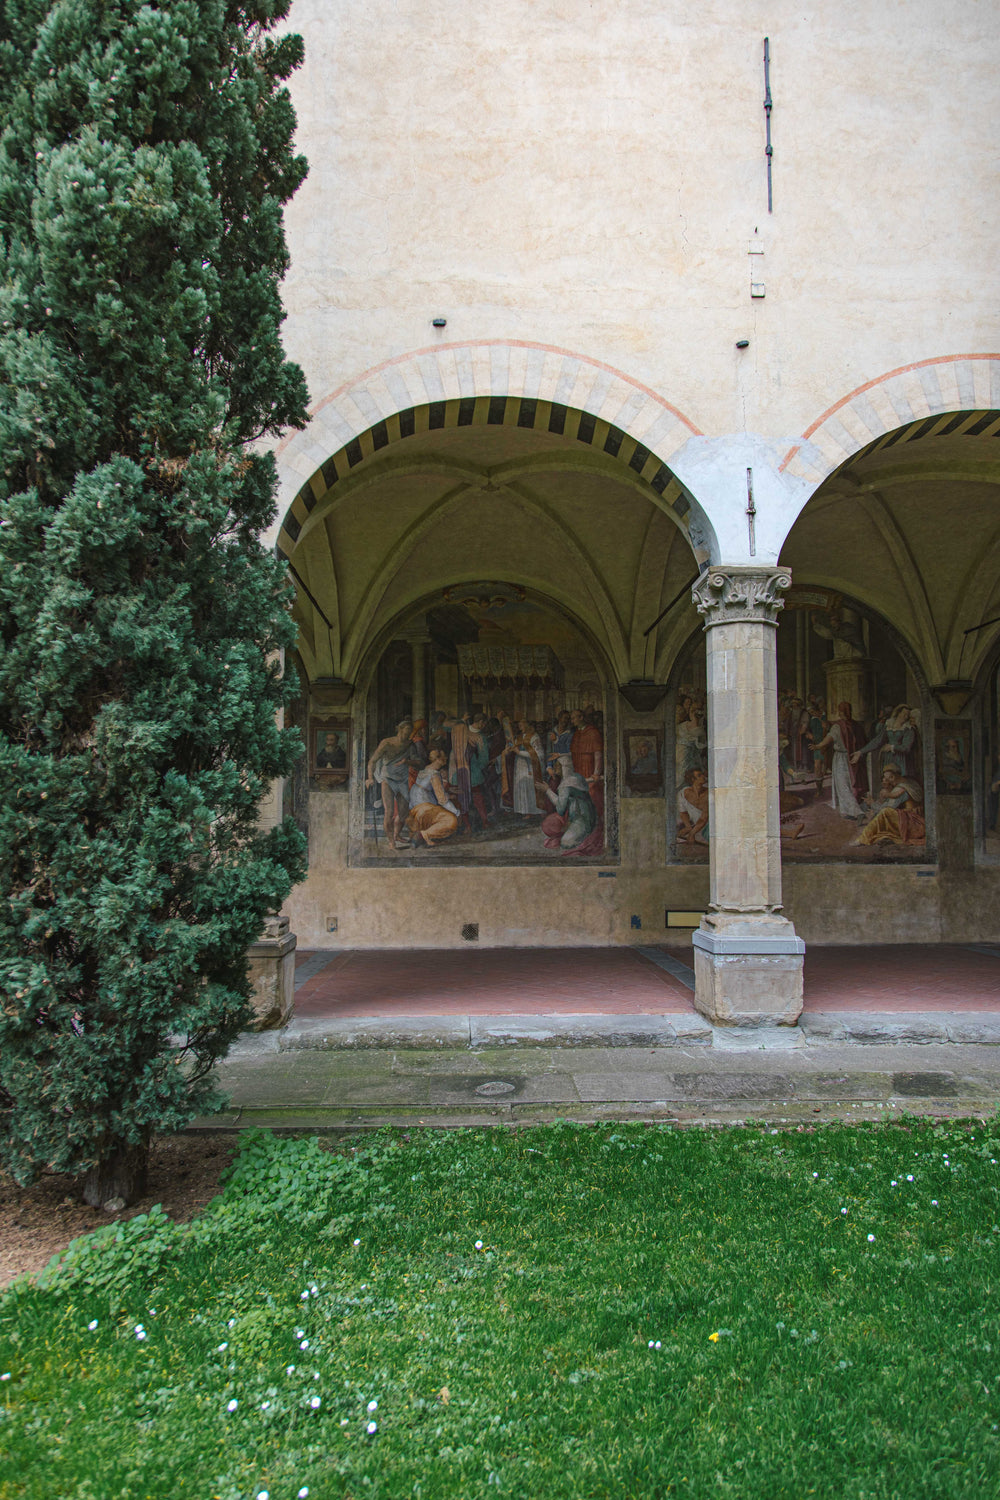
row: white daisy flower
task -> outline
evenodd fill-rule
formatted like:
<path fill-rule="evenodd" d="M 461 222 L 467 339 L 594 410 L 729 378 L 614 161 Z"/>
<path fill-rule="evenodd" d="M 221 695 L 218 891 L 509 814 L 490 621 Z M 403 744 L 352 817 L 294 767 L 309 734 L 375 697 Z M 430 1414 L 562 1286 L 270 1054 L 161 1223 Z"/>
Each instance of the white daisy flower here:
<path fill-rule="evenodd" d="M 374 1399 L 367 1404 L 367 1409 L 369 1413 L 375 1412 L 378 1408 L 378 1401 Z"/>
<path fill-rule="evenodd" d="M 98 1326 L 98 1319 L 94 1319 L 89 1322 L 87 1326 L 89 1331 L 94 1331 Z"/>
<path fill-rule="evenodd" d="M 318 1396 L 313 1396 L 310 1401 L 310 1405 L 313 1410 L 318 1409 L 321 1404 L 321 1398 Z"/>
<path fill-rule="evenodd" d="M 227 1403 L 227 1411 L 232 1412 L 236 1410 L 238 1406 L 238 1401 L 234 1398 Z"/>
<path fill-rule="evenodd" d="M 366 1430 L 369 1435 L 372 1435 L 377 1432 L 377 1424 L 374 1420 L 368 1422 Z"/>
<path fill-rule="evenodd" d="M 869 1233 L 867 1237 L 869 1243 L 874 1242 L 875 1238 L 875 1234 Z"/>

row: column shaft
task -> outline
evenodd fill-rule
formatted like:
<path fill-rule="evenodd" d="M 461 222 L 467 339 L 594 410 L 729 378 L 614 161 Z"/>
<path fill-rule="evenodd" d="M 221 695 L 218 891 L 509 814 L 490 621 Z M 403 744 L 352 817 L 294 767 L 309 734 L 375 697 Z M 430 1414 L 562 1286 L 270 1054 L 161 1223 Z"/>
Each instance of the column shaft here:
<path fill-rule="evenodd" d="M 781 875 L 775 637 L 777 616 L 792 578 L 786 570 L 711 567 L 694 586 L 694 602 L 706 619 L 708 703 L 711 909 L 694 935 L 697 1007 L 717 1023 L 730 1025 L 793 1024 L 801 1011 L 803 943 L 781 911 Z"/>

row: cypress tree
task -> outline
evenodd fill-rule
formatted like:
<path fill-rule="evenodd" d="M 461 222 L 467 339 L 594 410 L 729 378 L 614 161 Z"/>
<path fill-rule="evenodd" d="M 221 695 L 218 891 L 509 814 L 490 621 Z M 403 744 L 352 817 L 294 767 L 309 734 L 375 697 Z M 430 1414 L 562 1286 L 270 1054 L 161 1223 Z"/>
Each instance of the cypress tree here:
<path fill-rule="evenodd" d="M 19 1182 L 47 1167 L 80 1177 L 88 1203 L 142 1193 L 150 1140 L 219 1105 L 210 1069 L 251 1017 L 245 950 L 302 873 L 302 839 L 291 823 L 262 832 L 257 810 L 270 782 L 292 769 L 298 741 L 275 720 L 291 689 L 279 664 L 293 638 L 284 568 L 257 540 L 274 513 L 275 465 L 260 440 L 305 421 L 305 380 L 281 349 L 279 283 L 287 263 L 281 211 L 307 170 L 293 148 L 294 114 L 283 82 L 301 61 L 301 39 L 273 34 L 289 0 L 6 0 L 0 6 L 0 888 L 0 1154 Z"/>

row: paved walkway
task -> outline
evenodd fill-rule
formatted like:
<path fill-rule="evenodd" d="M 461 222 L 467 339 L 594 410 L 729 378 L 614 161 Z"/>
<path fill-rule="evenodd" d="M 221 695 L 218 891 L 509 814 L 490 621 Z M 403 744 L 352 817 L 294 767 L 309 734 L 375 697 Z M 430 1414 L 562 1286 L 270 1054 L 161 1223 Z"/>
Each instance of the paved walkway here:
<path fill-rule="evenodd" d="M 693 1015 L 691 949 L 650 946 L 633 948 L 305 951 L 297 954 L 295 1015 L 300 1020 L 367 1018 L 544 1015 Z M 870 1011 L 886 1014 L 953 1011 L 1000 1014 L 1000 944 L 829 947 L 806 950 L 803 1005 L 807 1014 Z"/>
<path fill-rule="evenodd" d="M 762 1121 L 804 1129 L 826 1119 L 897 1118 L 900 1114 L 986 1116 L 1000 1106 L 1000 945 L 814 949 L 806 954 L 805 1009 L 797 1027 L 746 1031 L 713 1027 L 693 1009 L 690 950 L 659 948 L 356 952 L 315 951 L 298 954 L 296 1017 L 283 1031 L 246 1036 L 218 1068 L 219 1082 L 234 1101 L 229 1114 L 202 1122 L 204 1128 L 366 1129 L 378 1125 L 523 1125 L 551 1120 L 650 1119 L 686 1123 Z"/>

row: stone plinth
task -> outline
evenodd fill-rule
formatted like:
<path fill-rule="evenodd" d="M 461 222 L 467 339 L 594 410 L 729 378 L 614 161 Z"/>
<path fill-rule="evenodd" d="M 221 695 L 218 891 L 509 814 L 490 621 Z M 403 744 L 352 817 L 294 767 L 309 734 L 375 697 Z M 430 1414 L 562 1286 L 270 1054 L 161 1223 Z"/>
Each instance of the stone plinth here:
<path fill-rule="evenodd" d="M 715 1024 L 737 1026 L 794 1025 L 802 1011 L 804 941 L 795 934 L 792 924 L 782 917 L 736 917 L 709 913 L 692 936 L 695 974 L 695 1007 Z"/>
<path fill-rule="evenodd" d="M 285 917 L 267 917 L 263 935 L 248 951 L 249 975 L 253 989 L 252 1002 L 255 1015 L 253 1030 L 269 1030 L 285 1026 L 293 1014 L 296 936 L 289 931 L 289 919 Z"/>
<path fill-rule="evenodd" d="M 784 568 L 710 567 L 693 587 L 693 599 L 706 621 L 707 642 L 709 811 L 711 909 L 693 935 L 697 1009 L 717 1025 L 794 1024 L 801 1011 L 804 944 L 781 912 L 781 870 L 775 627 L 792 576 Z"/>

